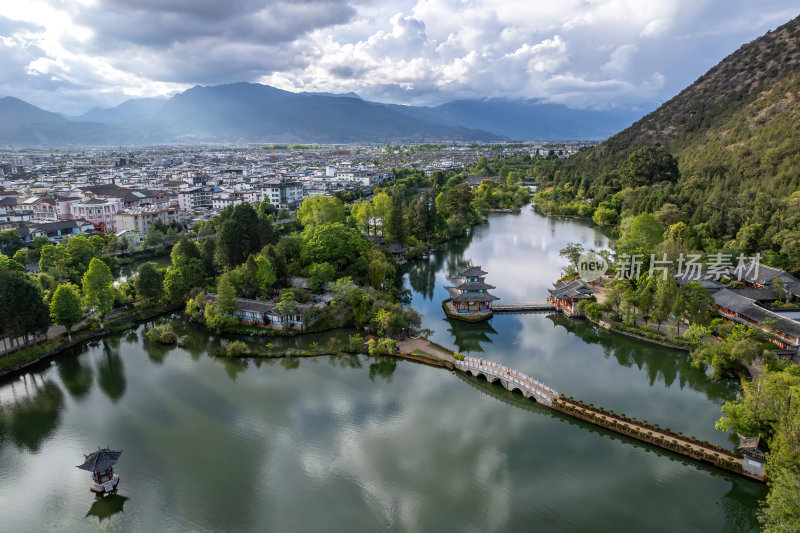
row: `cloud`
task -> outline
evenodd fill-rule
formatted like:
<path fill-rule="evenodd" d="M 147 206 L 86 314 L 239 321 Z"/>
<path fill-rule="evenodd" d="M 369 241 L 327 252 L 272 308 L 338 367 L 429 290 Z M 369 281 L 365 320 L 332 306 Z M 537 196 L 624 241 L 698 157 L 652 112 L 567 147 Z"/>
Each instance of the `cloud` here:
<path fill-rule="evenodd" d="M 755 7 L 747 0 L 573 0 L 533 5 L 527 0 L 300 0 L 193 0 L 30 0 L 0 5 L 0 91 L 48 108 L 78 112 L 94 105 L 115 105 L 126 98 L 170 94 L 193 85 L 255 80 L 290 90 L 358 93 L 362 97 L 398 103 L 435 104 L 458 98 L 489 97 L 536 98 L 580 107 L 651 106 L 673 95 L 737 47 L 774 27 L 797 11 L 793 0 L 768 0 Z"/>

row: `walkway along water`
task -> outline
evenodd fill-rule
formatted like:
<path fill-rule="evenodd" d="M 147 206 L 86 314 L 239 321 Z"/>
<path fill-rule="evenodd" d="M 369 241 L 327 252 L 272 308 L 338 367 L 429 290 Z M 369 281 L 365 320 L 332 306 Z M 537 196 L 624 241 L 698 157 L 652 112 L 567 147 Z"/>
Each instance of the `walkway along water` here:
<path fill-rule="evenodd" d="M 491 383 L 499 380 L 503 387 L 510 391 L 519 390 L 525 398 L 533 399 L 539 403 L 568 415 L 633 438 L 759 481 L 765 482 L 764 477 L 744 470 L 742 457 L 726 449 L 679 435 L 663 429 L 585 404 L 567 397 L 535 379 L 508 367 L 482 359 L 464 357 L 462 361 L 457 359 L 452 363 L 456 369 L 477 377 L 482 376 Z"/>

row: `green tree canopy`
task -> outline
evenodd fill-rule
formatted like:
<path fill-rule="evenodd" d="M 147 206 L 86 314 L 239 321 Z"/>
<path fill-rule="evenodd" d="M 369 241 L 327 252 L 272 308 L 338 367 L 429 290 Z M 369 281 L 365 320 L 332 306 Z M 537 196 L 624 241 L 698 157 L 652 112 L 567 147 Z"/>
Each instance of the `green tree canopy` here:
<path fill-rule="evenodd" d="M 637 148 L 631 153 L 619 168 L 619 173 L 623 187 L 634 187 L 649 186 L 664 181 L 674 182 L 679 179 L 678 161 L 660 144 Z"/>
<path fill-rule="evenodd" d="M 298 219 L 303 226 L 328 224 L 337 223 L 344 223 L 346 218 L 345 208 L 341 201 L 337 198 L 330 198 L 320 195 L 312 195 L 304 199 L 297 213 Z"/>
<path fill-rule="evenodd" d="M 60 284 L 55 291 L 51 299 L 49 312 L 51 320 L 55 324 L 62 325 L 66 327 L 69 336 L 71 333 L 71 328 L 82 319 L 84 310 L 83 304 L 79 289 L 75 284 Z"/>
<path fill-rule="evenodd" d="M 250 204 L 244 203 L 226 207 L 222 214 L 220 226 L 217 235 L 216 252 L 218 263 L 233 268 L 245 262 L 249 255 L 258 253 L 266 244 L 272 240 L 272 227 L 270 223 L 259 216 L 255 209 Z"/>
<path fill-rule="evenodd" d="M 369 242 L 357 233 L 355 229 L 347 227 L 340 223 L 309 226 L 304 232 L 300 257 L 304 264 L 319 263 L 329 263 L 333 265 L 340 271 L 357 258 L 362 250 L 369 246 Z"/>
<path fill-rule="evenodd" d="M 83 276 L 82 281 L 82 287 L 84 295 L 84 300 L 86 307 L 95 311 L 99 316 L 101 320 L 101 324 L 112 308 L 114 298 L 113 281 L 113 277 L 109 268 L 104 262 L 94 257 L 90 262 L 88 269 Z"/>
<path fill-rule="evenodd" d="M 151 301 L 158 300 L 163 294 L 163 289 L 164 275 L 162 271 L 158 269 L 155 263 L 148 262 L 142 265 L 134 282 L 134 286 L 137 294 L 142 298 Z"/>

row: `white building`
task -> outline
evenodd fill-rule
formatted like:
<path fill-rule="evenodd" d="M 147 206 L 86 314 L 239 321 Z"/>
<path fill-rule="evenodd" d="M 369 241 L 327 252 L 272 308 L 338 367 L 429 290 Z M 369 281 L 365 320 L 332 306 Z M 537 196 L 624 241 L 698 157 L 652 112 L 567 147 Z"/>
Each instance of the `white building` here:
<path fill-rule="evenodd" d="M 159 221 L 163 224 L 167 225 L 174 221 L 180 222 L 179 210 L 173 208 L 161 209 L 151 209 L 139 208 L 117 213 L 116 218 L 116 231 L 121 232 L 127 230 L 138 232 L 140 236 L 147 234 L 151 226 L 154 222 Z"/>

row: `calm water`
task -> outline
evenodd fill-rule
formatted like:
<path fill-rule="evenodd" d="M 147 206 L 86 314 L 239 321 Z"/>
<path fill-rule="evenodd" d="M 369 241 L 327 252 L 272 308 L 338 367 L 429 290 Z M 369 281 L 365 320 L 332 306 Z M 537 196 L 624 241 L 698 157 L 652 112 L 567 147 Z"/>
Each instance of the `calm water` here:
<path fill-rule="evenodd" d="M 40 370 L 0 384 L 0 531 L 532 531 L 751 531 L 757 528 L 754 515 L 763 487 L 568 419 L 483 381 L 408 362 L 359 356 L 294 360 L 234 362 L 208 356 L 223 342 L 173 317 L 177 329 L 191 337 L 187 348 L 165 348 L 148 343 L 139 329 L 84 348 Z M 579 240 L 593 247 L 605 246 L 607 238 L 577 222 L 548 219 L 528 213 L 499 216 L 424 263 L 415 263 L 408 274 L 414 300 L 438 341 L 518 367 L 568 394 L 724 444 L 728 437 L 712 430 L 721 402 L 735 395 L 734 386 L 712 382 L 690 366 L 684 353 L 632 343 L 626 338 L 597 331 L 584 322 L 564 320 L 547 314 L 499 316 L 482 325 L 454 324 L 441 319 L 444 280 L 456 262 L 472 259 L 490 272 L 487 279 L 505 301 L 540 300 L 561 266 L 557 251 L 565 242 Z M 122 478 L 120 496 L 96 503 L 88 490 L 86 473 L 73 467 L 100 444 L 125 449 L 117 468 Z M 324 345 L 330 334 L 312 339 Z"/>

